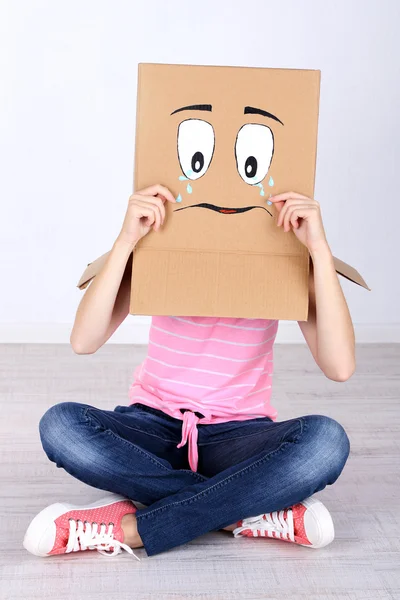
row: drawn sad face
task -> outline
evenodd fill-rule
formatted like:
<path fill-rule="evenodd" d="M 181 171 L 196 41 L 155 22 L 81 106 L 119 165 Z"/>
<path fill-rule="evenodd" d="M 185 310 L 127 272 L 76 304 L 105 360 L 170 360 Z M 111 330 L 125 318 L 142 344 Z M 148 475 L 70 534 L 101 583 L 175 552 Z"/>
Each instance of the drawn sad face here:
<path fill-rule="evenodd" d="M 218 143 L 211 117 L 213 108 L 211 104 L 196 104 L 178 108 L 172 112 L 170 116 L 186 111 L 194 115 L 201 111 L 211 113 L 208 119 L 189 117 L 179 123 L 177 131 L 177 154 L 182 173 L 179 177 L 179 181 L 187 181 L 186 192 L 191 195 L 194 187 L 191 182 L 195 182 L 206 175 L 211 166 L 215 153 L 218 149 Z M 232 148 L 232 155 L 235 159 L 236 172 L 232 173 L 233 177 L 239 176 L 243 182 L 250 186 L 256 186 L 261 197 L 265 196 L 264 183 L 270 168 L 274 152 L 274 134 L 272 129 L 266 124 L 250 122 L 242 125 L 236 134 Z M 272 217 L 272 213 L 265 207 L 260 204 L 248 204 L 241 206 L 227 206 L 205 201 L 175 209 L 175 212 L 190 208 L 202 208 L 224 214 L 235 214 L 247 212 L 258 208 L 264 210 Z M 250 106 L 244 106 L 244 115 L 257 115 L 278 123 L 283 126 L 282 122 L 278 117 L 263 109 Z M 269 176 L 268 184 L 271 188 L 274 184 L 273 176 Z M 182 201 L 181 192 L 177 200 Z"/>
<path fill-rule="evenodd" d="M 167 215 L 163 227 L 154 235 L 145 236 L 140 243 L 142 248 L 177 249 L 209 252 L 253 252 L 254 256 L 267 252 L 285 254 L 298 253 L 294 236 L 286 236 L 276 225 L 276 208 L 267 204 L 270 195 L 292 190 L 311 196 L 315 168 L 318 94 L 319 78 L 311 71 L 225 67 L 144 64 L 139 68 L 138 102 L 135 162 L 135 190 L 157 183 L 165 184 L 180 202 L 165 204 Z"/>

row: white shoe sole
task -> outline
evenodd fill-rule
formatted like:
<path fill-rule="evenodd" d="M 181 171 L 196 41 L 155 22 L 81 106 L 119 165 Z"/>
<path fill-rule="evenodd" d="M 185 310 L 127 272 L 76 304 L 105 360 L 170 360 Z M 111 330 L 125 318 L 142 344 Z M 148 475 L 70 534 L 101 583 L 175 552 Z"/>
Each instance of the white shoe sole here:
<path fill-rule="evenodd" d="M 332 518 L 328 510 L 322 502 L 312 497 L 309 497 L 301 502 L 307 509 L 304 515 L 304 525 L 307 536 L 311 543 L 312 544 L 298 544 L 305 546 L 315 548 L 322 548 L 332 542 L 335 536 L 334 526 Z"/>
<path fill-rule="evenodd" d="M 71 510 L 84 510 L 109 505 L 119 501 L 125 501 L 130 500 L 123 496 L 115 494 L 110 494 L 90 504 L 80 506 L 67 503 L 57 503 L 50 505 L 37 514 L 30 523 L 24 537 L 23 546 L 27 551 L 37 556 L 42 557 L 47 557 L 53 548 L 56 535 L 56 526 L 54 521 L 63 514 Z"/>

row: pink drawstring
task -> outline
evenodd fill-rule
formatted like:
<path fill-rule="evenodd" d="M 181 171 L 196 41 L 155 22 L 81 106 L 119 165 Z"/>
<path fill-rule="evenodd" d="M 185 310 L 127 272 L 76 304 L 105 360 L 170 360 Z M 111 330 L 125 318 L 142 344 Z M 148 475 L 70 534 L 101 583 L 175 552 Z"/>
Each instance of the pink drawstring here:
<path fill-rule="evenodd" d="M 192 411 L 188 410 L 183 413 L 182 436 L 181 442 L 177 446 L 177 448 L 182 448 L 188 441 L 188 457 L 190 466 L 193 471 L 197 471 L 198 461 L 198 452 L 197 443 L 198 435 L 197 424 L 200 420 Z"/>

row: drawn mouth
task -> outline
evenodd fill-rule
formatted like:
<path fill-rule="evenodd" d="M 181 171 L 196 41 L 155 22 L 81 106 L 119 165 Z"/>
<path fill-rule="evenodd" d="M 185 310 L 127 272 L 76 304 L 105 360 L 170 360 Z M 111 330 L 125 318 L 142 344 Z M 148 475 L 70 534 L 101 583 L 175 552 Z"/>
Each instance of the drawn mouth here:
<path fill-rule="evenodd" d="M 218 212 L 224 214 L 234 214 L 243 213 L 257 208 L 265 210 L 271 217 L 273 216 L 271 212 L 263 206 L 255 205 L 257 206 L 251 206 L 235 208 L 217 206 L 209 203 L 201 203 L 192 205 L 179 208 L 174 210 L 174 212 L 182 210 L 189 208 L 204 208 Z"/>

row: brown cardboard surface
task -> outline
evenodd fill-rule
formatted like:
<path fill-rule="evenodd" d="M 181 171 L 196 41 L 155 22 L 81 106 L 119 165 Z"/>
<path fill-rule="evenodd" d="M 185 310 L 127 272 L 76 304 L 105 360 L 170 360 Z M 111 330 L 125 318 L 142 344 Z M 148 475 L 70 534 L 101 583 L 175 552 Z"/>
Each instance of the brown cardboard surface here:
<path fill-rule="evenodd" d="M 183 200 L 179 203 L 165 202 L 166 218 L 160 231 L 151 231 L 136 245 L 133 255 L 130 313 L 145 315 L 215 316 L 306 320 L 308 312 L 308 287 L 309 253 L 293 234 L 276 227 L 277 209 L 267 204 L 268 196 L 292 190 L 310 197 L 314 196 L 320 81 L 320 70 L 310 70 L 150 64 L 139 64 L 138 82 L 134 189 L 139 190 L 155 183 L 162 183 Z M 343 276 L 369 289 L 359 272 L 335 258 L 335 269 Z M 88 265 L 78 284 L 82 290 L 101 268 L 109 252 Z"/>
<path fill-rule="evenodd" d="M 336 271 L 341 275 L 347 279 L 361 286 L 370 291 L 370 289 L 365 281 L 359 272 L 351 266 L 342 261 L 334 256 L 334 263 Z"/>
<path fill-rule="evenodd" d="M 96 259 L 92 262 L 88 264 L 77 285 L 78 289 L 85 289 L 93 278 L 99 273 L 105 263 L 107 258 L 111 251 L 111 250 Z"/>
<path fill-rule="evenodd" d="M 105 263 L 110 250 L 92 262 L 88 264 L 77 284 L 77 287 L 82 290 L 86 288 L 95 276 L 98 274 Z M 333 256 L 336 272 L 351 281 L 370 291 L 370 289 L 360 273 L 353 267 Z"/>
<path fill-rule="evenodd" d="M 156 182 L 161 183 L 183 198 L 181 204 L 166 203 L 167 217 L 162 230 L 149 232 L 137 245 L 133 262 L 130 313 L 135 314 L 167 314 L 306 320 L 308 309 L 308 252 L 291 231 L 288 235 L 276 227 L 277 210 L 266 202 L 269 195 L 291 190 L 313 197 L 314 191 L 320 79 L 320 71 L 312 70 L 146 64 L 139 64 L 135 165 L 135 189 L 139 190 Z M 203 155 L 205 167 L 198 174 L 188 170 L 199 151 Z M 257 160 L 257 176 L 247 176 L 248 160 Z M 265 196 L 256 182 L 263 185 Z M 186 191 L 188 182 L 193 192 Z"/>

